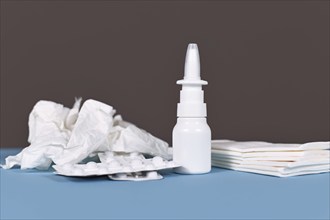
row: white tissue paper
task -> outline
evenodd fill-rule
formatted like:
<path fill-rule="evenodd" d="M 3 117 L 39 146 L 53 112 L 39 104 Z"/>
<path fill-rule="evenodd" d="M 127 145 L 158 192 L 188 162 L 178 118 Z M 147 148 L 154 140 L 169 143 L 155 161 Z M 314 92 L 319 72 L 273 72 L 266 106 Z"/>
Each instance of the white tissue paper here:
<path fill-rule="evenodd" d="M 32 168 L 43 169 L 48 169 L 52 162 L 51 158 L 58 154 L 66 145 L 69 139 L 73 125 L 80 105 L 81 99 L 77 99 L 74 106 L 71 110 L 63 106 L 63 105 L 48 101 L 39 101 L 34 107 L 29 116 L 29 132 L 28 141 L 30 145 L 22 150 L 20 153 L 15 156 L 10 156 L 6 158 L 6 164 L 1 167 L 8 169 L 16 165 L 20 165 L 22 169 Z"/>
<path fill-rule="evenodd" d="M 28 140 L 31 145 L 23 149 L 20 153 L 15 156 L 10 156 L 6 158 L 6 163 L 1 167 L 8 169 L 16 165 L 20 165 L 22 169 L 32 168 L 43 169 L 48 169 L 53 162 L 58 165 L 79 163 L 90 156 L 99 152 L 115 151 L 116 152 L 135 152 L 147 154 L 154 156 L 160 156 L 166 159 L 171 158 L 171 152 L 167 143 L 155 137 L 143 130 L 128 122 L 123 121 L 120 115 L 114 116 L 115 110 L 110 106 L 95 100 L 86 100 L 79 111 L 81 99 L 77 99 L 72 109 L 67 108 L 60 104 L 48 101 L 39 101 L 34 107 L 29 117 L 29 135 Z"/>
<path fill-rule="evenodd" d="M 93 100 L 86 100 L 79 113 L 77 120 L 74 126 L 68 143 L 64 146 L 63 150 L 54 157 L 53 158 L 53 163 L 60 165 L 68 163 L 74 164 L 79 162 L 88 157 L 92 153 L 96 151 L 104 151 L 109 149 L 108 141 L 107 137 L 113 125 L 113 115 L 115 114 L 115 110 L 110 106 L 100 102 Z"/>
<path fill-rule="evenodd" d="M 212 140 L 212 165 L 219 167 L 237 170 L 281 177 L 293 176 L 316 173 L 329 172 L 330 170 L 330 142 L 314 142 L 303 144 L 275 144 L 266 142 L 254 141 L 240 142 L 225 140 Z"/>
<path fill-rule="evenodd" d="M 163 141 L 153 136 L 149 133 L 139 128 L 132 124 L 121 125 L 122 124 L 114 127 L 120 131 L 120 135 L 116 138 L 111 146 L 111 150 L 115 152 L 138 152 L 152 155 L 153 156 L 160 156 L 166 159 L 172 159 L 168 149 L 167 144 Z"/>

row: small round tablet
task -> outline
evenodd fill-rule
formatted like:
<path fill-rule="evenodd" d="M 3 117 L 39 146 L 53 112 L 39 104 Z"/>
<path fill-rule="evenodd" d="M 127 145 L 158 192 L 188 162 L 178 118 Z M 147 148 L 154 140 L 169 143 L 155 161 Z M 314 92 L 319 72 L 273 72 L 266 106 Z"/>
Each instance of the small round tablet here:
<path fill-rule="evenodd" d="M 156 167 L 152 164 L 147 164 L 145 167 L 146 170 L 154 170 L 155 168 Z"/>
<path fill-rule="evenodd" d="M 142 166 L 143 165 L 142 161 L 138 159 L 135 159 L 131 161 L 131 166 L 134 168 L 138 168 Z"/>
<path fill-rule="evenodd" d="M 119 178 L 126 178 L 127 176 L 127 174 L 125 173 L 116 173 L 115 176 Z"/>
<path fill-rule="evenodd" d="M 119 168 L 121 165 L 118 161 L 114 160 L 113 161 L 109 163 L 109 168 Z"/>
<path fill-rule="evenodd" d="M 164 164 L 163 158 L 162 158 L 158 156 L 154 157 L 152 160 L 154 165 L 157 166 L 163 166 Z"/>
<path fill-rule="evenodd" d="M 146 174 L 147 178 L 152 178 L 153 179 L 158 177 L 158 173 L 155 171 L 151 171 L 147 172 L 147 176 Z"/>
<path fill-rule="evenodd" d="M 89 169 L 96 169 L 97 167 L 96 163 L 92 161 L 90 163 L 89 161 L 86 165 L 86 168 Z"/>

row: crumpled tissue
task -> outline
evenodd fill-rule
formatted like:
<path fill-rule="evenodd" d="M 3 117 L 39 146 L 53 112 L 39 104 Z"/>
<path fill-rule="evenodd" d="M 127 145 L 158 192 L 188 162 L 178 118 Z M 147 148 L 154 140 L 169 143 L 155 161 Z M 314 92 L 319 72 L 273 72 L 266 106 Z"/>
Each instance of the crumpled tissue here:
<path fill-rule="evenodd" d="M 9 169 L 16 165 L 20 165 L 21 169 L 34 168 L 44 170 L 49 168 L 52 163 L 59 165 L 68 164 L 75 164 L 98 152 L 110 151 L 119 152 L 137 152 L 147 154 L 154 156 L 160 156 L 166 159 L 172 158 L 171 149 L 166 142 L 158 138 L 130 123 L 123 120 L 120 115 L 115 115 L 116 112 L 113 107 L 98 101 L 90 99 L 84 102 L 80 110 L 81 98 L 76 100 L 72 109 L 67 108 L 60 104 L 49 101 L 39 101 L 34 107 L 29 116 L 29 132 L 28 141 L 30 145 L 22 150 L 18 155 L 6 157 L 6 163 L 1 166 L 5 169 Z"/>

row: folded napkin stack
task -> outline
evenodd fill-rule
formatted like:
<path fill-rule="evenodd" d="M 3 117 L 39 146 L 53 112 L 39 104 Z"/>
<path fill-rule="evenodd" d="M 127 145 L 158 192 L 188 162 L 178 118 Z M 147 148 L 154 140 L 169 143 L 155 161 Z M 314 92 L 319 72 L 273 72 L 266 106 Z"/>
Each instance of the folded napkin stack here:
<path fill-rule="evenodd" d="M 329 172 L 330 170 L 330 142 L 313 142 L 302 144 L 277 144 L 265 142 L 255 141 L 239 142 L 227 140 L 212 140 L 212 165 L 218 167 L 242 171 L 262 174 L 282 177 Z"/>

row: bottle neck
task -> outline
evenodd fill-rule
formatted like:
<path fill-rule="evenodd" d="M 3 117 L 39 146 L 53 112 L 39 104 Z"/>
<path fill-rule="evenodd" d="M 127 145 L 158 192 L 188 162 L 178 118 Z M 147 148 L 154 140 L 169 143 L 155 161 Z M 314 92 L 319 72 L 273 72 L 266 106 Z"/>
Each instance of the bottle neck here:
<path fill-rule="evenodd" d="M 177 110 L 177 115 L 178 117 L 189 118 L 201 118 L 206 117 L 207 114 L 206 109 L 206 105 L 204 102 L 204 92 L 202 89 L 202 85 L 195 84 L 193 85 L 182 85 L 182 89 L 180 92 L 180 103 L 178 103 Z"/>
<path fill-rule="evenodd" d="M 188 122 L 193 123 L 191 122 L 200 123 L 207 123 L 207 119 L 205 117 L 199 118 L 195 117 L 197 118 L 190 118 L 182 117 L 178 117 L 177 120 L 177 122 Z"/>
<path fill-rule="evenodd" d="M 180 103 L 186 103 L 193 102 L 204 103 L 204 92 L 201 85 L 183 85 L 181 90 L 180 93 Z"/>

